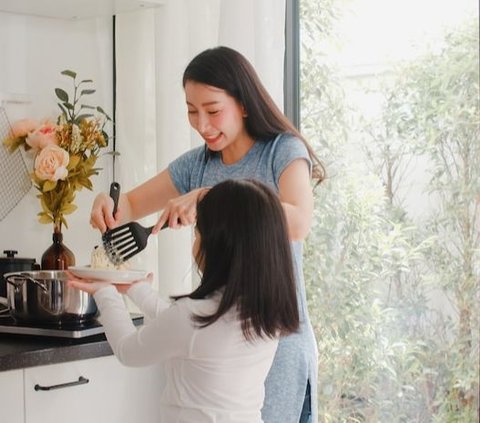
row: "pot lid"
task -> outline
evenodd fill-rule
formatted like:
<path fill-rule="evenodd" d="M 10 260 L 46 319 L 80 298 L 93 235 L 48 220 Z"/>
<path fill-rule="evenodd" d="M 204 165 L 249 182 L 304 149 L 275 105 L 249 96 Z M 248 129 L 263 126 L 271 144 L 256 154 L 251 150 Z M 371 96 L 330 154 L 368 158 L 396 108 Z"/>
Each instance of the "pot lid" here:
<path fill-rule="evenodd" d="M 21 263 L 29 264 L 33 264 L 37 261 L 36 260 L 35 258 L 18 258 L 14 256 L 19 252 L 15 250 L 4 250 L 2 253 L 6 255 L 6 257 L 0 257 L 0 264 L 7 264 L 14 263 L 18 264 Z"/>

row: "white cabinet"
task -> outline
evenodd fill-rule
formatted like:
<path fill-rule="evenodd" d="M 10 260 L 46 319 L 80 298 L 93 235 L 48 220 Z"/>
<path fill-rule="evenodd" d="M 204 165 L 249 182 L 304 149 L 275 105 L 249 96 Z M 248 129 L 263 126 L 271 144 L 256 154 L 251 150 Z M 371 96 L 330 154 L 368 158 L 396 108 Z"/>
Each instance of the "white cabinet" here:
<path fill-rule="evenodd" d="M 152 423 L 158 421 L 159 411 L 159 401 L 162 378 L 159 367 L 139 368 L 129 368 L 122 366 L 114 356 L 25 369 L 25 403 L 26 423 L 78 423 L 83 423 L 87 421 L 107 423 Z M 87 383 L 47 390 L 38 389 L 79 381 L 83 377 Z"/>
<path fill-rule="evenodd" d="M 87 422 L 118 423 L 153 423 L 158 421 L 159 411 L 159 401 L 163 379 L 160 366 L 141 368 L 127 368 L 120 364 L 114 356 L 29 368 L 0 373 L 0 420 L 10 423 L 83 423 Z"/>
<path fill-rule="evenodd" d="M 23 370 L 11 370 L 0 373 L 0 421 L 11 423 L 24 423 L 24 413 L 23 380 Z"/>

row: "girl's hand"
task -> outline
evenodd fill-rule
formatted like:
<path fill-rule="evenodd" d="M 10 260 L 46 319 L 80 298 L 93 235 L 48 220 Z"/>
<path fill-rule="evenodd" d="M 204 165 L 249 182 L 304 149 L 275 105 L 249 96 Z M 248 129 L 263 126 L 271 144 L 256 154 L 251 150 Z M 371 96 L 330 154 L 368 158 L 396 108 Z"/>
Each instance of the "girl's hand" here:
<path fill-rule="evenodd" d="M 147 282 L 151 284 L 153 281 L 153 273 L 148 273 L 145 279 L 138 280 L 133 282 L 130 284 L 116 284 L 115 286 L 118 292 L 122 294 L 126 294 L 129 289 L 135 284 L 139 282 Z"/>
<path fill-rule="evenodd" d="M 78 278 L 69 271 L 67 269 L 66 273 L 68 277 L 67 285 L 72 287 L 88 293 L 92 295 L 96 293 L 100 289 L 112 285 L 112 283 L 107 281 L 103 281 L 93 280 Z"/>
<path fill-rule="evenodd" d="M 135 281 L 130 284 L 115 284 L 113 280 L 112 282 L 106 281 L 101 281 L 84 279 L 76 278 L 71 272 L 67 271 L 68 277 L 68 286 L 81 290 L 88 293 L 92 295 L 96 293 L 100 289 L 109 286 L 114 285 L 118 292 L 124 295 L 132 285 L 139 282 L 144 281 L 152 283 L 153 279 L 153 273 L 148 273 L 145 279 Z"/>
<path fill-rule="evenodd" d="M 117 227 L 121 220 L 122 214 L 120 207 L 118 207 L 115 217 L 112 216 L 114 204 L 112 198 L 108 194 L 104 193 L 99 193 L 96 197 L 93 203 L 91 211 L 90 219 L 90 223 L 93 228 L 98 228 L 103 234 L 107 229 Z"/>
<path fill-rule="evenodd" d="M 68 280 L 67 284 L 72 287 L 88 293 L 92 295 L 96 293 L 99 289 L 113 285 L 109 282 L 101 281 L 93 281 L 78 279 L 72 279 L 74 278 Z"/>
<path fill-rule="evenodd" d="M 204 187 L 193 190 L 186 194 L 173 198 L 169 200 L 152 232 L 154 234 L 158 233 L 162 227 L 167 221 L 169 227 L 173 229 L 177 229 L 181 227 L 194 224 L 196 220 L 196 207 L 199 200 L 207 193 L 209 189 L 208 187 Z"/>

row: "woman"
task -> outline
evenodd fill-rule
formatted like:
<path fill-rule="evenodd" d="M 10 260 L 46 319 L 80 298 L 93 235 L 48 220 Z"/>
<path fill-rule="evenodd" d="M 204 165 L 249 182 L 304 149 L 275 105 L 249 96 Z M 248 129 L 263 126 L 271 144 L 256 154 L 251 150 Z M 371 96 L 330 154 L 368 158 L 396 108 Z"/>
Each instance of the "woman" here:
<path fill-rule="evenodd" d="M 114 286 L 105 282 L 70 280 L 70 284 L 93 294 L 100 311 L 107 338 L 115 354 L 124 365 L 143 366 L 159 363 L 164 364 L 165 388 L 161 396 L 161 422 L 230 423 L 249 423 L 262 422 L 261 411 L 264 398 L 264 383 L 274 358 L 279 336 L 285 336 L 296 331 L 299 325 L 293 266 L 283 209 L 275 193 L 265 185 L 257 181 L 242 181 L 228 180 L 213 187 L 198 203 L 195 239 L 192 251 L 201 274 L 200 286 L 190 294 L 178 297 L 172 306 L 158 297 L 146 281 L 137 282 L 125 292 L 151 320 L 137 332 L 121 297 Z"/>
<path fill-rule="evenodd" d="M 316 343 L 307 312 L 302 266 L 302 242 L 309 232 L 313 209 L 313 196 L 310 181 L 311 177 L 320 183 L 323 178 L 323 167 L 309 146 L 294 127 L 276 106 L 251 65 L 241 54 L 227 47 L 218 47 L 201 52 L 187 66 L 183 78 L 189 122 L 205 141 L 205 146 L 190 150 L 169 164 L 168 168 L 140 186 L 121 196 L 116 217 L 112 217 L 113 202 L 106 193 L 98 195 L 92 207 L 91 224 L 102 231 L 127 221 L 135 220 L 163 209 L 153 233 L 157 233 L 166 221 L 171 228 L 194 224 L 196 217 L 196 202 L 201 194 L 223 180 L 252 178 L 266 183 L 278 193 L 287 221 L 295 267 L 301 325 L 299 333 L 281 339 L 276 356 L 265 385 L 266 393 L 262 415 L 266 423 L 292 423 L 316 421 L 316 388 L 317 360 Z"/>

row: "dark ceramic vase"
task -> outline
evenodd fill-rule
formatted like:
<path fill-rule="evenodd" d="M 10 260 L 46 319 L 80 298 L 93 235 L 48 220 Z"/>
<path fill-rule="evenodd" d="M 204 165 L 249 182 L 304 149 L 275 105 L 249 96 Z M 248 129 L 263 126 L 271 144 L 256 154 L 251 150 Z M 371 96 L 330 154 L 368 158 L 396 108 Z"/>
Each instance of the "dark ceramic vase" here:
<path fill-rule="evenodd" d="M 41 258 L 41 266 L 42 270 L 65 270 L 69 267 L 75 265 L 75 257 L 73 253 L 63 242 L 63 238 L 61 221 L 59 221 L 54 223 L 54 230 L 52 238 L 53 242 L 43 254 Z"/>

